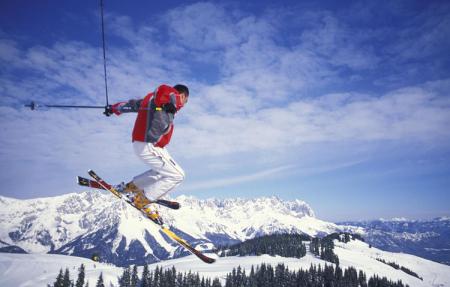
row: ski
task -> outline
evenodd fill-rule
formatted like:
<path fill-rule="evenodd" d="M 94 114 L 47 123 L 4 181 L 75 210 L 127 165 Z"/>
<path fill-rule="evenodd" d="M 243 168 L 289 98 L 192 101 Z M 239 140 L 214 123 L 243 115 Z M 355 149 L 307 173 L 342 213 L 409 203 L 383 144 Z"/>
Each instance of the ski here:
<path fill-rule="evenodd" d="M 215 259 L 207 256 L 197 250 L 171 230 L 165 225 L 161 225 L 152 220 L 150 220 L 154 223 L 159 226 L 161 231 L 178 244 L 183 247 L 196 256 L 201 260 L 206 263 L 210 264 L 215 262 Z M 109 191 L 118 198 L 122 200 L 122 194 L 115 190 L 111 185 L 107 183 L 92 170 L 87 171 L 91 177 L 101 186 L 105 189 Z M 131 202 L 124 200 L 129 204 L 143 213 L 146 217 L 150 219 L 148 214 L 144 210 L 140 209 L 134 206 Z"/>
<path fill-rule="evenodd" d="M 84 186 L 99 189 L 105 190 L 105 188 L 100 184 L 96 181 L 79 176 L 77 178 L 77 182 L 80 186 Z M 180 204 L 178 202 L 161 199 L 159 199 L 151 202 L 153 203 L 173 209 L 178 209 L 180 208 Z M 110 184 L 104 183 L 107 189 L 111 188 Z"/>

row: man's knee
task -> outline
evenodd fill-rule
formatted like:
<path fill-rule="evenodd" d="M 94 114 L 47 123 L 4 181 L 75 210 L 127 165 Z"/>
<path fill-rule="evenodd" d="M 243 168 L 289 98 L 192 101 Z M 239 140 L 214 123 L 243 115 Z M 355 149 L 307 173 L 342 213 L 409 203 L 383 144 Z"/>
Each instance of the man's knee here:
<path fill-rule="evenodd" d="M 181 169 L 177 169 L 177 171 L 174 175 L 174 179 L 177 183 L 181 183 L 185 178 L 185 174 L 183 170 Z"/>

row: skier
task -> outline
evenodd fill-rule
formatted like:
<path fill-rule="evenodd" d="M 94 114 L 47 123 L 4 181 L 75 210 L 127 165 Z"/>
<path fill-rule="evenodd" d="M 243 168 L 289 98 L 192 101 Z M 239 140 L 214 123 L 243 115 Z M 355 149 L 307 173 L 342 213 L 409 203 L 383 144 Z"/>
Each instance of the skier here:
<path fill-rule="evenodd" d="M 151 207 L 152 202 L 164 196 L 176 187 L 184 180 L 185 174 L 182 168 L 174 161 L 165 147 L 170 141 L 174 127 L 173 122 L 175 114 L 187 103 L 189 95 L 188 87 L 184 85 L 178 84 L 172 87 L 165 85 L 159 86 L 155 91 L 148 94 L 143 99 L 135 100 L 130 100 L 126 102 L 119 102 L 113 105 L 109 106 L 105 112 L 108 116 L 112 114 L 118 115 L 131 112 L 137 112 L 137 116 L 132 135 L 133 148 L 135 153 L 150 169 L 141 174 L 136 176 L 128 184 L 122 183 L 115 186 L 115 189 L 126 195 L 131 202 L 137 207 L 144 210 L 155 223 L 163 224 L 157 210 Z"/>

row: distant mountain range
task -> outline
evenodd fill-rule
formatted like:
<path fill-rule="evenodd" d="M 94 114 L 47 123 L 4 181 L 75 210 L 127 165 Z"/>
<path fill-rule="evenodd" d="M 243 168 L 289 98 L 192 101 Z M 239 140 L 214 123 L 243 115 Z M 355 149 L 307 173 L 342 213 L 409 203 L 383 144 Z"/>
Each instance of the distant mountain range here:
<path fill-rule="evenodd" d="M 19 200 L 0 196 L 0 252 L 19 252 L 64 254 L 89 258 L 95 254 L 100 256 L 102 260 L 120 266 L 151 263 L 184 256 L 189 254 L 170 240 L 153 223 L 146 219 L 135 209 L 104 192 L 88 191 L 46 198 Z M 251 199 L 216 199 L 200 200 L 192 197 L 180 196 L 174 199 L 180 202 L 182 208 L 178 210 L 171 210 L 161 206 L 160 211 L 166 222 L 198 249 L 208 251 L 219 245 L 230 244 L 267 234 L 280 233 L 303 233 L 312 236 L 322 236 L 335 232 L 347 232 L 360 234 L 372 245 L 385 250 L 405 252 L 449 264 L 450 220 L 445 218 L 428 221 L 382 221 L 331 223 L 316 218 L 310 206 L 301 200 L 285 201 L 275 197 L 266 197 Z"/>
<path fill-rule="evenodd" d="M 445 264 L 450 265 L 450 217 L 443 217 L 430 220 L 410 220 L 403 218 L 399 218 L 390 220 L 354 221 L 341 222 L 340 224 L 362 227 L 365 231 L 363 236 L 368 243 L 383 250 L 395 252 L 400 252 L 412 254 L 438 262 Z"/>
<path fill-rule="evenodd" d="M 0 240 L 10 248 L 16 247 L 31 253 L 49 253 L 73 255 L 89 258 L 96 253 L 103 260 L 120 266 L 149 263 L 184 256 L 188 253 L 170 240 L 151 222 L 143 217 L 137 210 L 105 193 L 96 191 L 79 192 L 55 197 L 24 200 L 0 197 Z M 200 200 L 192 197 L 180 196 L 175 199 L 183 206 L 178 211 L 161 207 L 160 211 L 166 222 L 187 240 L 199 249 L 210 250 L 215 246 L 234 243 L 265 234 L 280 233 L 305 233 L 312 236 L 319 236 L 338 231 L 354 231 L 358 228 L 340 226 L 315 218 L 313 210 L 303 200 L 284 201 L 275 197 L 250 199 Z"/>

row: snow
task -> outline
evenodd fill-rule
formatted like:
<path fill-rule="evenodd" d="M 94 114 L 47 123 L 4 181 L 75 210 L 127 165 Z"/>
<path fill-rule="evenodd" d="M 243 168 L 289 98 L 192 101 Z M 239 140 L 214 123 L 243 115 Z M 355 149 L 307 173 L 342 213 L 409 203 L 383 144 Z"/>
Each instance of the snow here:
<path fill-rule="evenodd" d="M 354 267 L 358 270 L 364 271 L 368 277 L 375 275 L 384 276 L 392 280 L 401 280 L 412 287 L 450 286 L 450 266 L 441 264 L 408 254 L 386 252 L 375 248 L 370 248 L 368 244 L 355 240 L 345 244 L 335 240 L 335 253 L 339 256 L 341 268 Z M 234 257 L 219 257 L 214 265 L 206 265 L 193 256 L 190 256 L 179 259 L 164 261 L 149 266 L 153 268 L 160 266 L 167 268 L 175 267 L 179 272 L 186 272 L 190 270 L 197 272 L 202 276 L 213 278 L 218 277 L 223 281 L 227 273 L 231 272 L 234 267 L 240 266 L 245 270 L 250 271 L 251 267 L 265 263 L 270 264 L 274 266 L 281 263 L 288 267 L 291 270 L 308 269 L 311 264 L 318 265 L 335 265 L 322 260 L 308 252 L 306 256 L 300 259 L 266 255 L 258 256 Z M 376 258 L 383 259 L 387 262 L 394 262 L 415 272 L 424 279 L 423 281 L 404 272 L 376 260 Z"/>
<path fill-rule="evenodd" d="M 366 273 L 368 277 L 372 276 L 376 274 L 385 276 L 392 280 L 399 280 L 411 286 L 450 286 L 450 266 L 438 263 L 415 256 L 407 254 L 387 252 L 376 248 L 370 248 L 368 244 L 357 240 L 346 243 L 335 241 L 335 252 L 338 256 L 342 267 L 354 266 L 357 270 L 362 270 Z M 397 270 L 392 267 L 375 259 L 382 259 L 388 262 L 394 262 L 401 266 L 405 267 L 418 274 L 418 276 L 423 278 L 423 281 L 415 277 L 411 276 L 400 270 Z"/>
<path fill-rule="evenodd" d="M 153 224 L 138 214 L 134 214 L 140 211 L 129 209 L 124 206 L 120 211 L 123 217 L 127 219 L 126 221 L 121 221 L 118 228 L 120 233 L 126 238 L 126 247 L 127 251 L 132 240 L 137 240 L 142 243 L 144 248 L 147 252 L 151 254 L 153 253 L 151 248 L 148 244 L 145 239 L 145 233 L 148 228 L 151 233 L 157 231 L 157 227 Z M 120 242 L 118 239 L 114 246 L 113 251 L 116 250 Z"/>
<path fill-rule="evenodd" d="M 85 267 L 86 280 L 89 282 L 89 286 L 95 286 L 100 273 L 103 273 L 103 277 L 106 287 L 111 283 L 117 285 L 117 274 L 122 274 L 122 269 L 111 265 L 94 262 L 88 259 L 70 256 L 43 254 L 18 254 L 0 253 L 0 286 L 5 287 L 47 286 L 47 284 L 53 284 L 61 268 L 63 268 L 63 273 L 68 267 L 72 281 L 77 278 L 78 273 L 78 269 L 83 263 Z"/>
<path fill-rule="evenodd" d="M 374 248 L 370 248 L 366 243 L 355 240 L 348 243 L 335 242 L 335 252 L 340 260 L 340 267 L 345 268 L 351 266 L 366 273 L 368 277 L 374 275 L 385 276 L 392 280 L 401 280 L 412 287 L 439 287 L 450 286 L 450 266 L 437 263 L 407 254 L 387 252 Z M 59 255 L 37 254 L 10 254 L 0 253 L 0 286 L 5 287 L 14 286 L 45 286 L 49 283 L 53 283 L 60 269 L 69 268 L 72 280 L 78 273 L 78 267 L 83 263 L 86 267 L 86 275 L 90 286 L 94 286 L 99 275 L 102 271 L 106 286 L 117 286 L 117 278 L 122 274 L 123 269 L 106 264 L 98 263 L 82 258 Z M 193 255 L 177 259 L 169 260 L 149 265 L 151 270 L 159 266 L 165 268 L 175 267 L 178 272 L 186 272 L 190 271 L 209 278 L 219 278 L 223 283 L 226 275 L 234 268 L 239 266 L 249 272 L 252 266 L 256 266 L 265 263 L 274 266 L 281 263 L 286 265 L 291 270 L 308 269 L 311 264 L 320 265 L 331 264 L 320 259 L 308 252 L 306 256 L 300 259 L 266 255 L 258 256 L 234 257 L 221 257 L 213 264 L 205 264 Z M 377 258 L 390 262 L 394 262 L 415 272 L 424 279 L 422 281 L 390 266 L 376 260 Z M 138 273 L 142 272 L 141 266 Z"/>
<path fill-rule="evenodd" d="M 127 249 L 133 240 L 140 242 L 148 254 L 154 253 L 146 238 L 147 233 L 170 254 L 174 254 L 176 246 L 161 234 L 156 226 L 143 217 L 141 213 L 125 203 L 114 199 L 109 193 L 91 190 L 85 192 L 68 194 L 55 197 L 20 200 L 0 196 L 0 240 L 12 245 L 16 245 L 31 253 L 48 253 L 52 247 L 58 249 L 80 236 L 84 236 L 106 228 L 118 228 L 118 235 L 110 242 L 112 250 L 115 252 L 124 238 Z M 310 206 L 301 200 L 283 201 L 276 197 L 264 197 L 252 199 L 214 199 L 200 200 L 190 196 L 183 195 L 174 199 L 180 202 L 182 209 L 176 210 L 160 207 L 160 212 L 167 224 L 175 226 L 193 238 L 209 241 L 208 236 L 219 234 L 232 239 L 242 241 L 263 234 L 282 232 L 303 232 L 313 236 L 342 230 L 338 225 L 320 220 L 314 217 L 314 213 Z M 66 248 L 65 252 L 73 252 Z"/>
<path fill-rule="evenodd" d="M 9 244 L 18 246 L 34 254 L 12 254 L 0 253 L 0 286 L 45 286 L 53 283 L 60 269 L 68 267 L 73 278 L 77 275 L 79 266 L 84 262 L 91 287 L 94 286 L 99 274 L 103 272 L 106 287 L 117 282 L 117 278 L 124 270 L 111 265 L 95 263 L 87 259 L 67 256 L 42 254 L 49 251 L 53 243 L 56 249 L 68 243 L 77 237 L 92 233 L 106 226 L 118 227 L 118 236 L 111 240 L 111 247 L 114 252 L 124 237 L 127 249 L 134 239 L 141 243 L 147 254 L 153 254 L 152 245 L 145 239 L 147 233 L 172 256 L 177 246 L 162 235 L 158 227 L 142 216 L 139 211 L 124 203 L 117 200 L 112 200 L 110 194 L 103 192 L 90 191 L 76 194 L 68 194 L 56 197 L 27 200 L 17 200 L 0 196 L 0 239 L 3 245 Z M 252 199 L 199 200 L 193 197 L 181 196 L 175 199 L 180 202 L 182 208 L 178 210 L 170 210 L 161 206 L 160 211 L 167 224 L 172 224 L 193 238 L 206 240 L 202 245 L 212 247 L 207 234 L 219 234 L 241 241 L 252 238 L 257 235 L 284 232 L 301 232 L 313 236 L 341 231 L 363 234 L 365 229 L 359 227 L 343 226 L 317 219 L 312 209 L 303 201 L 283 201 L 275 197 L 267 197 Z M 369 276 L 376 274 L 395 280 L 401 280 L 411 286 L 450 286 L 450 266 L 440 264 L 411 255 L 386 252 L 375 248 L 371 248 L 365 243 L 358 241 L 352 241 L 347 244 L 336 242 L 335 252 L 339 257 L 342 268 L 352 266 L 365 272 Z M 252 265 L 284 263 L 291 269 L 308 268 L 312 264 L 330 264 L 309 253 L 302 259 L 264 256 L 233 257 L 219 258 L 215 264 L 209 266 L 192 256 L 155 263 L 151 267 L 161 266 L 169 268 L 173 266 L 179 271 L 183 272 L 191 270 L 212 278 L 218 277 L 222 279 L 237 265 L 249 271 Z M 376 260 L 377 258 L 396 263 L 417 273 L 423 281 Z M 412 239 L 435 236 L 432 232 L 424 234 L 402 233 L 401 236 Z M 15 240 L 9 235 L 16 232 L 19 239 Z M 88 242 L 85 247 L 93 246 L 94 242 Z M 405 219 L 396 219 L 401 222 Z"/>
<path fill-rule="evenodd" d="M 404 217 L 395 217 L 393 218 L 389 221 L 400 222 L 406 222 L 410 220 Z"/>
<path fill-rule="evenodd" d="M 56 249 L 62 246 L 78 236 L 88 232 L 96 227 L 96 218 L 91 215 L 87 211 L 97 214 L 111 206 L 111 203 L 106 200 L 107 196 L 96 192 L 92 194 L 86 193 L 77 194 L 71 193 L 60 196 L 25 200 L 20 200 L 4 197 L 0 197 L 0 239 L 9 244 L 19 246 L 30 253 L 48 253 L 53 243 Z M 17 242 L 12 242 L 9 232 L 17 232 L 21 239 Z"/>

